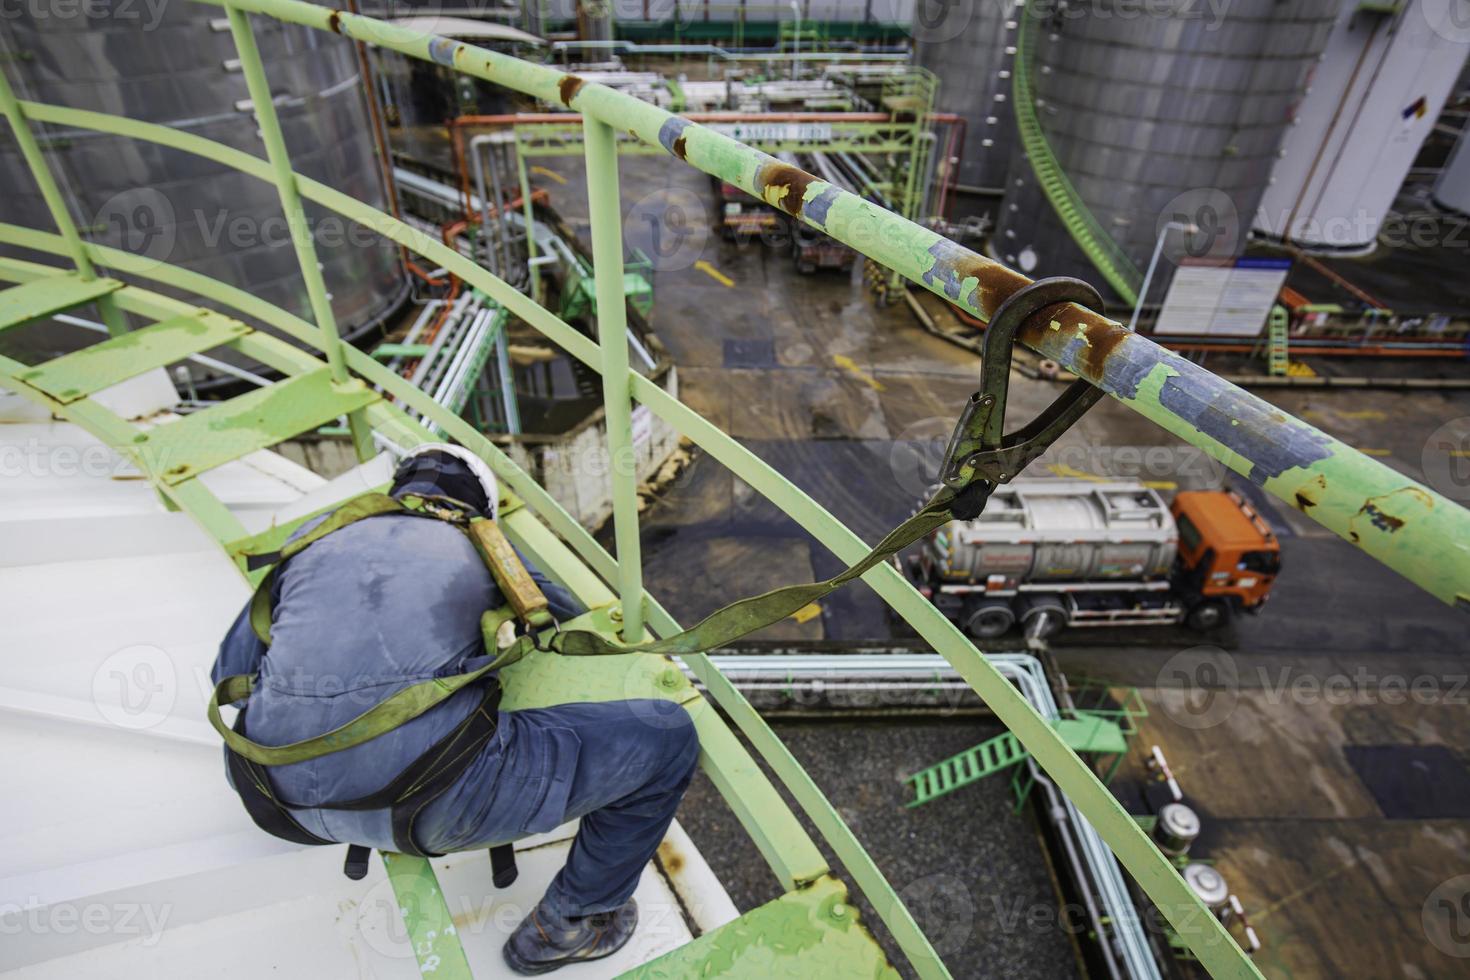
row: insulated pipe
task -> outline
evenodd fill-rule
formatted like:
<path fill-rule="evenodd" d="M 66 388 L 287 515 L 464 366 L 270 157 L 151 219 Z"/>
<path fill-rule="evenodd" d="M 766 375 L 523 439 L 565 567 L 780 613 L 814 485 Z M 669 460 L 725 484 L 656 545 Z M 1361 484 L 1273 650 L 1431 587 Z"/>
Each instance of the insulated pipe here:
<path fill-rule="evenodd" d="M 491 227 L 490 202 L 486 191 L 485 164 L 481 148 L 490 138 L 485 135 L 473 137 L 470 143 L 469 152 L 472 162 L 481 217 L 481 234 L 485 244 L 485 260 L 493 273 L 503 278 L 505 269 L 497 250 L 498 242 L 491 239 Z M 497 194 L 497 208 L 500 199 Z"/>

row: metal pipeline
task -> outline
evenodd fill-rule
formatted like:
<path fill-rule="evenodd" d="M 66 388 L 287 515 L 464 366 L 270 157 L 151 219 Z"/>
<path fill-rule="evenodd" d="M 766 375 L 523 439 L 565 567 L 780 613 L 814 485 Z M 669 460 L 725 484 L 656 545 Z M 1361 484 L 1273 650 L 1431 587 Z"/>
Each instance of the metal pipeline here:
<path fill-rule="evenodd" d="M 1158 964 L 1116 859 L 1095 830 L 1069 800 L 1065 799 L 1029 757 L 1025 763 L 1048 797 L 1048 815 L 1055 824 L 1112 977 L 1136 980 L 1160 980 Z M 939 689 L 950 684 L 966 688 L 959 673 L 937 654 L 902 652 L 889 654 L 810 654 L 778 655 L 712 654 L 711 659 L 738 690 L 747 691 L 787 688 L 804 682 L 821 684 L 824 690 L 838 690 L 833 681 L 867 690 Z M 1026 652 L 985 653 L 986 660 L 1013 684 L 1044 718 L 1055 721 L 1062 715 L 1040 660 Z"/>

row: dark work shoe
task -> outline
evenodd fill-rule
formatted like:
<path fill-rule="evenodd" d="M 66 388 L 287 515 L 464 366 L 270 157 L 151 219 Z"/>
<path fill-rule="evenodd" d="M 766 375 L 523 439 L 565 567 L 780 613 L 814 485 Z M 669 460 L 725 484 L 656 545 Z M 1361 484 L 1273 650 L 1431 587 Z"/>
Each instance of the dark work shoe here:
<path fill-rule="evenodd" d="M 616 910 L 576 918 L 563 917 L 544 898 L 523 921 L 503 947 L 503 956 L 510 968 L 519 975 L 535 975 L 550 972 L 568 964 L 599 959 L 611 955 L 624 946 L 633 935 L 639 918 L 636 902 L 632 898 Z"/>

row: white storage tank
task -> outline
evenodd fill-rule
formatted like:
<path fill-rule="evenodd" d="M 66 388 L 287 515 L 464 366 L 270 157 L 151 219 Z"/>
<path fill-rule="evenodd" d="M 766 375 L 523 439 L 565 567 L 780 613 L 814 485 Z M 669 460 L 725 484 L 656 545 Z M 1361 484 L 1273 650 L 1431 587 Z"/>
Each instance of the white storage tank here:
<path fill-rule="evenodd" d="M 1470 216 L 1470 123 L 1465 129 L 1436 182 L 1432 195 L 1435 203 L 1442 208 Z"/>
<path fill-rule="evenodd" d="M 1443 5 L 1439 0 L 1405 0 L 1389 13 L 1349 4 L 1342 12 L 1284 141 L 1254 223 L 1256 233 L 1316 248 L 1354 252 L 1372 250 L 1383 222 L 1423 142 L 1433 129 L 1470 50 L 1465 37 L 1437 28 L 1434 20 Z"/>

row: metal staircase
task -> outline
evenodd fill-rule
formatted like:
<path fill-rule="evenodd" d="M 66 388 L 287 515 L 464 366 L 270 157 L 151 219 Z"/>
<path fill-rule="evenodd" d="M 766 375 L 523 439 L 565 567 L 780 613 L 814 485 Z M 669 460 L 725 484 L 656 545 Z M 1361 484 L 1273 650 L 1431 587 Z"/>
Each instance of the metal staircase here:
<path fill-rule="evenodd" d="M 1036 46 L 1038 14 L 1023 9 L 1018 12 L 1019 27 L 1013 77 L 1012 99 L 1019 133 L 1036 178 L 1062 222 L 1087 257 L 1129 307 L 1135 305 L 1142 277 L 1139 270 L 1092 214 L 1054 156 L 1038 117 L 1032 74 Z"/>
<path fill-rule="evenodd" d="M 928 767 L 907 778 L 914 787 L 916 796 L 906 805 L 911 808 L 919 806 L 1019 764 L 1030 755 L 1011 732 L 1004 732 L 973 747 Z M 1077 717 L 1056 720 L 1053 726 L 1069 747 L 1075 752 L 1117 756 L 1126 751 L 1127 743 L 1123 729 L 1114 721 L 1080 712 Z"/>
<path fill-rule="evenodd" d="M 1268 373 L 1272 376 L 1286 376 L 1290 369 L 1288 332 L 1290 319 L 1287 310 L 1278 303 L 1272 307 L 1268 322 Z"/>
<path fill-rule="evenodd" d="M 408 410 L 486 460 L 505 486 L 501 524 L 511 541 L 593 610 L 573 625 L 624 639 L 673 635 L 680 625 L 643 589 L 636 484 L 629 469 L 611 465 L 616 558 L 493 442 L 399 374 L 339 338 L 303 202 L 365 225 L 478 290 L 601 377 L 609 459 L 631 452 L 635 400 L 707 452 L 846 563 L 866 554 L 869 544 L 769 464 L 628 364 L 618 144 L 631 141 L 761 196 L 781 185 L 788 213 L 983 319 L 1026 278 L 814 175 L 792 173 L 757 149 L 588 79 L 472 45 L 301 0 L 205 0 L 224 10 L 265 152 L 264 157 L 185 131 L 112 114 L 19 100 L 0 72 L 0 107 L 47 204 L 56 233 L 0 223 L 0 244 L 69 259 L 76 272 L 0 256 L 0 279 L 20 284 L 0 295 L 0 328 L 11 329 L 83 304 L 95 304 L 113 339 L 36 365 L 0 356 L 0 385 L 31 402 L 45 418 L 74 423 L 133 464 L 143 478 L 236 560 L 244 544 L 287 534 L 289 519 L 252 536 L 207 482 L 233 461 L 345 414 L 360 461 L 384 444 L 405 448 L 435 438 Z M 293 169 L 249 15 L 375 45 L 581 114 L 599 327 L 596 341 L 453 248 Z M 885 925 L 915 973 L 926 980 L 949 975 L 911 913 L 821 789 L 710 658 L 699 652 L 680 659 L 722 710 L 715 712 L 674 663 L 660 659 L 532 657 L 506 672 L 507 707 L 602 698 L 665 697 L 690 705 L 701 740 L 701 764 L 781 885 L 784 896 L 640 967 L 648 975 L 893 975 L 820 849 L 772 780 L 778 780 Z M 1307 515 L 1444 601 L 1468 607 L 1470 512 L 1101 315 L 1070 307 L 1067 330 L 1041 331 L 1027 345 L 1114 394 L 1118 403 L 1203 448 L 1285 501 L 1310 484 L 1319 504 Z M 192 269 L 84 241 L 32 129 L 39 126 L 111 134 L 202 159 L 276 187 L 310 304 L 309 320 Z M 1112 853 L 1215 977 L 1261 975 L 1078 753 L 1119 749 L 1120 737 L 1101 722 L 1039 710 L 894 568 L 871 568 L 863 580 L 971 685 L 1026 750 L 1101 859 Z M 212 346 L 239 351 L 283 379 L 191 415 L 134 416 L 110 407 L 102 384 Z M 443 877 L 453 863 L 388 856 L 393 896 L 424 974 L 459 977 L 497 965 L 462 954 L 458 917 L 448 913 Z M 1228 428 L 1189 424 L 1162 391 L 1205 390 L 1231 413 Z M 278 967 L 272 942 L 240 942 L 239 930 L 208 948 L 212 969 L 224 944 L 262 958 L 258 975 Z M 1111 373 L 1124 362 L 1141 377 L 1166 369 L 1174 382 L 1122 391 Z M 952 785 L 1003 760 L 994 752 L 951 776 Z M 1397 520 L 1367 523 L 1356 517 L 1367 498 Z M 299 948 L 320 949 L 331 934 L 330 919 Z M 200 298 L 212 313 L 140 284 Z M 1035 107 L 1019 70 L 1017 107 Z M 107 972 L 169 972 L 149 963 Z M 1101 337 L 1109 346 L 1105 359 L 1085 353 Z M 1119 916 L 1133 906 L 1120 887 Z M 257 921 L 248 936 L 274 936 Z M 146 325 L 129 333 L 127 314 Z"/>

